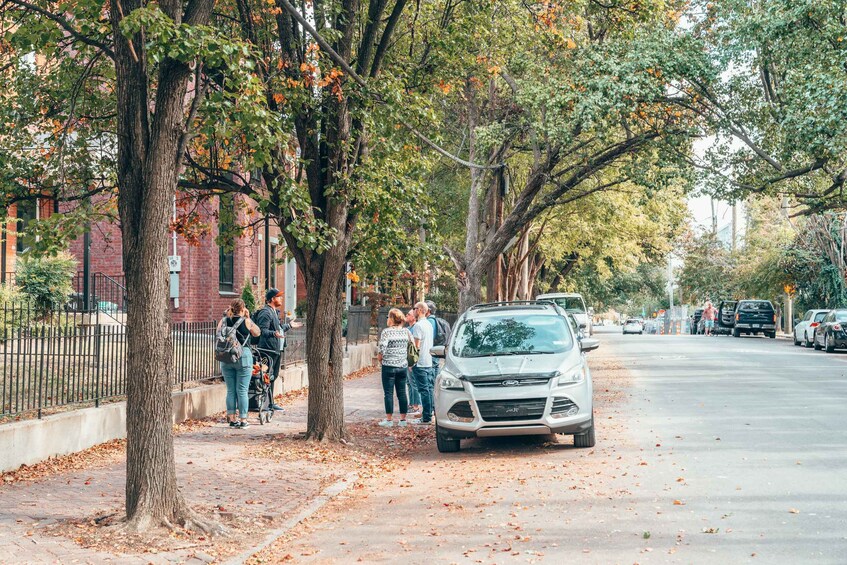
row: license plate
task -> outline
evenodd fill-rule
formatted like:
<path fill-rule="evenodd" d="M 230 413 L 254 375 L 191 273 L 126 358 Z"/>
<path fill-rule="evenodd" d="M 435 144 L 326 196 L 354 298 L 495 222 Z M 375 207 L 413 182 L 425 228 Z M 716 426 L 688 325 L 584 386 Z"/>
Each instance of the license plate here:
<path fill-rule="evenodd" d="M 760 328 L 761 326 L 761 324 L 753 324 L 752 327 L 755 328 Z"/>

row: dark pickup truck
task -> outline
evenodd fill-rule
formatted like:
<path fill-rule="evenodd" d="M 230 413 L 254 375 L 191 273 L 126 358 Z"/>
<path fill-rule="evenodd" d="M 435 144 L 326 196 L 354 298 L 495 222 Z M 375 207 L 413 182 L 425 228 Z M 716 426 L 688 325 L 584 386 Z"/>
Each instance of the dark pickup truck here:
<path fill-rule="evenodd" d="M 724 335 L 730 335 L 735 324 L 735 318 L 737 303 L 736 301 L 723 300 L 719 302 L 718 309 L 713 330 L 713 334 Z"/>
<path fill-rule="evenodd" d="M 774 308 L 770 301 L 764 300 L 742 300 L 738 302 L 735 311 L 735 322 L 732 332 L 733 337 L 738 337 L 742 334 L 751 334 L 755 335 L 760 332 L 772 339 L 776 337 L 776 317 Z"/>

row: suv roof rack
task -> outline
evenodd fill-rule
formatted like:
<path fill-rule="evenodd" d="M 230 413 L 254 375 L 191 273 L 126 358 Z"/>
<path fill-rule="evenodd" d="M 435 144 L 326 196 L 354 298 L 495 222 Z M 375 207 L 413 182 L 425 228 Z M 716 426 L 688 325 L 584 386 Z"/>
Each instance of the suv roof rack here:
<path fill-rule="evenodd" d="M 535 306 L 552 306 L 556 307 L 555 303 L 549 300 L 518 300 L 516 301 L 506 301 L 477 304 L 469 308 L 468 311 L 491 307 L 506 306 L 537 305 Z"/>

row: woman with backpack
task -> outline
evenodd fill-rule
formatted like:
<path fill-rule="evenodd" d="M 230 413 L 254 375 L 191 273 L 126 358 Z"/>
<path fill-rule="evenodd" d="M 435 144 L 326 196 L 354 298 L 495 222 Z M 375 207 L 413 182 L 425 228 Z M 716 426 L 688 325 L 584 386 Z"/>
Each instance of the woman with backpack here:
<path fill-rule="evenodd" d="M 231 428 L 245 428 L 249 426 L 247 422 L 248 402 L 248 390 L 253 368 L 253 359 L 251 351 L 247 343 L 250 336 L 259 336 L 261 332 L 260 328 L 250 319 L 250 314 L 242 299 L 235 299 L 217 326 L 217 336 L 231 335 L 233 339 L 229 342 L 229 346 L 226 352 L 229 356 L 226 361 L 222 360 L 220 365 L 227 389 L 226 401 L 227 419 Z M 221 358 L 217 351 L 222 348 L 216 346 L 216 357 Z M 239 355 L 236 350 L 241 350 Z"/>
<path fill-rule="evenodd" d="M 382 332 L 378 344 L 378 357 L 382 366 L 381 370 L 385 412 L 386 418 L 377 424 L 383 427 L 390 427 L 394 425 L 393 417 L 395 389 L 399 404 L 400 419 L 397 425 L 402 427 L 407 425 L 406 420 L 408 405 L 406 386 L 408 362 L 409 345 L 412 341 L 412 337 L 408 330 L 403 327 L 404 319 L 403 313 L 398 308 L 393 308 L 389 311 L 387 326 Z"/>

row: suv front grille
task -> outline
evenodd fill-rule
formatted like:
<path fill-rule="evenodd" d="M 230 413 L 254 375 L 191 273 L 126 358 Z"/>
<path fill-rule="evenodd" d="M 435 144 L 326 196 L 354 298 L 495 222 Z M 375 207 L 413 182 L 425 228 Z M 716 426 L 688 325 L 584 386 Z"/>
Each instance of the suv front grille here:
<path fill-rule="evenodd" d="M 477 380 L 471 381 L 474 387 L 482 388 L 483 387 L 504 387 L 527 386 L 548 384 L 550 377 L 543 376 L 522 377 L 505 375 L 494 378 L 489 378 L 485 380 Z"/>
<path fill-rule="evenodd" d="M 479 409 L 481 418 L 486 421 L 491 422 L 536 419 L 541 418 L 547 403 L 547 398 L 536 398 L 532 399 L 500 400 L 477 401 Z"/>

